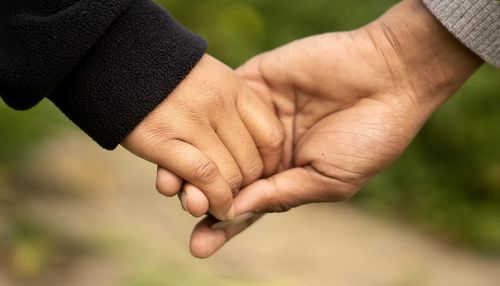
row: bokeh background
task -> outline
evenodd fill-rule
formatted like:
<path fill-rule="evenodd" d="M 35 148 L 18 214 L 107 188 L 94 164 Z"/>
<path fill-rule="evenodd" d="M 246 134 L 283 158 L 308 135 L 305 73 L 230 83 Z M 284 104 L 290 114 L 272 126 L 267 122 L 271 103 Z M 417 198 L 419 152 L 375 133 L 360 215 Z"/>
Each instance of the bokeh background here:
<path fill-rule="evenodd" d="M 154 167 L 133 157 L 122 150 L 111 153 L 103 151 L 82 134 L 47 101 L 26 112 L 15 112 L 0 101 L 0 285 L 366 285 L 437 285 L 457 279 L 457 285 L 500 285 L 500 143 L 500 72 L 485 64 L 431 119 L 405 154 L 385 172 L 377 177 L 350 203 L 311 206 L 286 214 L 269 216 L 209 261 L 199 261 L 189 257 L 187 245 L 190 229 L 196 221 L 180 211 L 174 198 L 167 201 L 154 193 Z M 159 0 L 179 21 L 208 40 L 210 53 L 234 68 L 252 56 L 299 38 L 319 33 L 355 29 L 373 20 L 398 1 L 388 0 L 309 0 Z"/>

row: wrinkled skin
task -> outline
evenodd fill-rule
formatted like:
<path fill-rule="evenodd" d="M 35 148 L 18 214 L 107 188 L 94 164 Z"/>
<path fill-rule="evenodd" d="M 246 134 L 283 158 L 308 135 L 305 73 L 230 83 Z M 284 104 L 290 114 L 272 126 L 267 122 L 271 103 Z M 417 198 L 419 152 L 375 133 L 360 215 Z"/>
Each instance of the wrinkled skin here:
<path fill-rule="evenodd" d="M 374 22 L 355 31 L 320 35 L 300 40 L 254 58 L 241 67 L 237 72 L 254 92 L 276 114 L 286 133 L 278 174 L 256 181 L 244 188 L 234 199 L 235 215 L 243 215 L 247 220 L 219 223 L 212 217 L 205 218 L 194 229 L 191 240 L 191 251 L 194 256 L 202 258 L 210 256 L 230 239 L 253 223 L 266 212 L 282 212 L 301 205 L 314 202 L 333 202 L 348 199 L 361 189 L 367 181 L 394 161 L 407 147 L 434 110 L 456 91 L 482 62 L 448 33 L 423 5 L 420 0 L 403 0 Z M 190 197 L 182 203 L 189 205 L 198 205 L 206 199 L 192 191 Z M 256 214 L 248 217 L 248 213 Z"/>
<path fill-rule="evenodd" d="M 351 197 L 371 178 L 390 164 L 403 152 L 432 113 L 437 108 L 468 78 L 482 62 L 452 37 L 429 13 L 419 1 L 408 0 L 395 7 L 374 23 L 352 32 L 326 34 L 300 40 L 254 58 L 240 68 L 238 73 L 267 105 L 274 110 L 284 127 L 286 136 L 280 173 L 254 183 L 242 190 L 234 200 L 236 215 L 251 212 L 281 212 L 307 203 L 341 201 Z M 260 218 L 260 213 L 243 222 L 225 224 L 224 229 L 210 229 L 216 220 L 209 217 L 198 224 L 192 233 L 191 252 L 198 257 L 208 257 L 234 236 Z M 415 17 L 414 26 L 402 27 L 402 17 Z M 421 42 L 434 48 L 422 50 Z"/>

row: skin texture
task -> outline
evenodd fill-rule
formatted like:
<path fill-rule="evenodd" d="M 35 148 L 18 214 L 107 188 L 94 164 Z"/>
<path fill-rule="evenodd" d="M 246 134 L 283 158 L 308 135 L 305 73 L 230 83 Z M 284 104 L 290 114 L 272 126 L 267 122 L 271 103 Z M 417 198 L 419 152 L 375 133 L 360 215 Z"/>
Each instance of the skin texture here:
<path fill-rule="evenodd" d="M 280 161 L 284 133 L 281 125 L 272 112 L 236 75 L 234 71 L 206 54 L 189 75 L 165 101 L 160 104 L 121 144 L 133 153 L 162 167 L 158 172 L 157 188 L 163 195 L 174 196 L 182 187 L 188 196 L 194 189 L 194 202 L 200 201 L 197 195 L 203 199 L 200 206 L 194 205 L 193 213 L 201 215 L 209 211 L 216 217 L 222 220 L 234 218 L 233 196 L 244 186 L 267 174 L 274 173 Z M 268 123 L 261 125 L 259 120 L 252 120 L 257 117 Z"/>
<path fill-rule="evenodd" d="M 376 21 L 360 29 L 350 32 L 326 34 L 300 40 L 254 58 L 237 71 L 240 76 L 268 106 L 274 110 L 285 131 L 286 137 L 284 144 L 279 173 L 268 178 L 259 180 L 243 189 L 234 199 L 236 215 L 252 212 L 260 213 L 242 222 L 224 224 L 225 229 L 211 229 L 217 220 L 210 216 L 201 221 L 194 229 L 191 240 L 191 251 L 194 256 L 204 258 L 211 255 L 230 239 L 256 221 L 263 212 L 281 212 L 307 203 L 328 201 L 333 202 L 348 199 L 361 189 L 371 178 L 385 168 L 403 152 L 432 113 L 451 96 L 480 65 L 481 61 L 449 34 L 418 0 L 406 0 L 398 4 Z M 185 200 L 188 205 L 192 200 Z"/>

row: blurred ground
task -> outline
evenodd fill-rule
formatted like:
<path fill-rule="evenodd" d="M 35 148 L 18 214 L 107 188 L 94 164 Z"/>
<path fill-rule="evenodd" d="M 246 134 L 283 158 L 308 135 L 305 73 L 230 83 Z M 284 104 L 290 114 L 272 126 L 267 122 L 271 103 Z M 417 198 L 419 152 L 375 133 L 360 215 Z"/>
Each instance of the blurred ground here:
<path fill-rule="evenodd" d="M 36 148 L 29 158 L 4 185 L 14 189 L 10 196 L 15 196 L 4 215 L 0 211 L 0 285 L 52 285 L 92 286 L 127 285 L 292 285 L 370 285 L 398 286 L 437 285 L 467 285 L 500 286 L 500 259 L 470 253 L 445 246 L 421 235 L 405 225 L 380 219 L 346 204 L 327 204 L 304 207 L 286 214 L 268 215 L 246 232 L 238 237 L 212 258 L 205 260 L 196 260 L 188 254 L 188 241 L 191 229 L 197 220 L 189 217 L 179 207 L 177 199 L 163 198 L 154 191 L 155 166 L 138 159 L 124 151 L 106 152 L 83 136 L 69 133 Z M 25 229 L 17 232 L 17 237 L 9 237 L 5 231 L 11 221 L 24 221 Z M 25 234 L 38 232 L 45 232 L 41 242 Z M 29 225 L 38 225 L 34 231 Z"/>

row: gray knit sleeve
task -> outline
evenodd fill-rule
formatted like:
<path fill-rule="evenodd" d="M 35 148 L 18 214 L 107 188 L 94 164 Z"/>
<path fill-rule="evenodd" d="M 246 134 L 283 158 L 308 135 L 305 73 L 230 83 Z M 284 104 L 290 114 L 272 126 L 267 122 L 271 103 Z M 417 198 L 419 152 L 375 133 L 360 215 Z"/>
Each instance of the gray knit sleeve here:
<path fill-rule="evenodd" d="M 499 68 L 500 68 L 500 2 L 497 0 L 422 0 L 434 16 L 453 34 L 466 46 L 487 62 Z"/>

